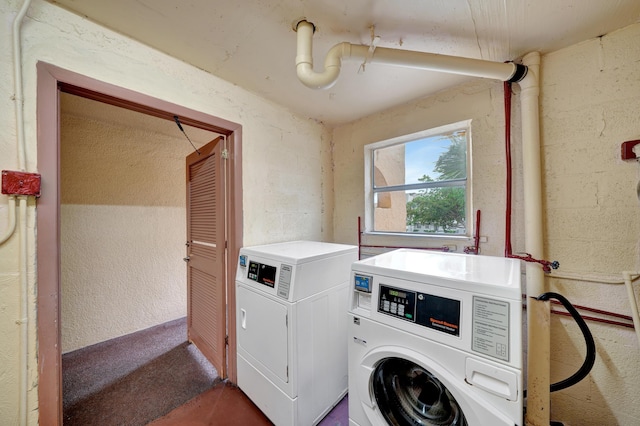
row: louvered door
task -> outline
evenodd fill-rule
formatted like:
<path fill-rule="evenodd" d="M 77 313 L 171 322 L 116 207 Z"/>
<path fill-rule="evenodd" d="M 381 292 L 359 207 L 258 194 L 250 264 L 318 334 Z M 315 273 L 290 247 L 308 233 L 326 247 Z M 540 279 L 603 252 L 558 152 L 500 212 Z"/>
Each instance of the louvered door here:
<path fill-rule="evenodd" d="M 224 186 L 224 173 L 222 160 L 223 138 L 219 137 L 206 145 L 186 158 L 187 182 L 187 259 L 188 307 L 187 317 L 188 327 L 188 337 L 209 360 L 217 370 L 220 377 L 226 378 L 225 339 L 226 335 L 225 284 Z"/>

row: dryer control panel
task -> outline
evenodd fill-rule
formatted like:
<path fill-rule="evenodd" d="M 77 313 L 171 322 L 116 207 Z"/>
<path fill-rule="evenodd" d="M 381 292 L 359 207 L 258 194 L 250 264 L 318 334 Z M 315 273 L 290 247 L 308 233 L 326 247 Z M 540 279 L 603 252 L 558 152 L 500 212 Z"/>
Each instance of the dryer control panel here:
<path fill-rule="evenodd" d="M 461 301 L 410 290 L 396 288 L 382 284 L 379 288 L 378 312 L 382 313 L 448 334 L 456 336 L 460 336 L 460 321 Z"/>
<path fill-rule="evenodd" d="M 250 280 L 244 282 L 255 282 L 275 291 L 278 296 L 284 299 L 288 299 L 290 294 L 293 266 L 282 263 L 269 264 L 265 262 L 259 262 L 250 258 L 246 255 L 240 255 L 239 260 L 239 270 L 241 274 L 237 278 L 241 280 Z"/>
<path fill-rule="evenodd" d="M 272 288 L 275 286 L 275 280 L 277 272 L 277 268 L 273 266 L 252 261 L 250 261 L 248 271 L 247 277 L 252 280 L 257 281 L 257 282 L 268 286 Z"/>

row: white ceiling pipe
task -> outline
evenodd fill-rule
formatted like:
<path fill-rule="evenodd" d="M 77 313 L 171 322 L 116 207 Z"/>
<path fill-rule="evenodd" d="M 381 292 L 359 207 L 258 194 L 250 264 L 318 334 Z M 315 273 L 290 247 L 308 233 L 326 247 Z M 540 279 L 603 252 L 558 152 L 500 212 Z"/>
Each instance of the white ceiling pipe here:
<path fill-rule="evenodd" d="M 300 81 L 308 87 L 316 89 L 325 89 L 331 87 L 338 79 L 342 59 L 357 59 L 373 63 L 377 63 L 478 77 L 494 79 L 504 81 L 518 82 L 526 75 L 527 67 L 519 64 L 498 62 L 421 52 L 378 47 L 371 52 L 371 47 L 364 45 L 356 45 L 345 42 L 337 44 L 330 49 L 326 56 L 323 72 L 315 72 L 313 68 L 312 47 L 312 37 L 316 27 L 305 19 L 293 24 L 297 34 L 297 49 L 296 64 L 297 74 Z"/>
<path fill-rule="evenodd" d="M 298 78 L 307 86 L 314 89 L 320 89 L 327 88 L 334 84 L 339 75 L 340 69 L 340 53 L 334 51 L 339 49 L 340 44 L 333 47 L 326 56 L 325 65 L 325 70 L 321 73 L 316 73 L 313 69 L 312 46 L 312 38 L 315 27 L 306 21 L 300 21 L 294 28 L 297 32 L 297 47 L 296 66 Z"/>

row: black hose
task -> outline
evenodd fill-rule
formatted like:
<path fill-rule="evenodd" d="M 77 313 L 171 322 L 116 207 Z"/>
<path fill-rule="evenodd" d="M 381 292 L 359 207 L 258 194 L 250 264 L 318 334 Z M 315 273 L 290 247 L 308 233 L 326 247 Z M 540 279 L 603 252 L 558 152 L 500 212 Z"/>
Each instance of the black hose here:
<path fill-rule="evenodd" d="M 559 382 L 555 383 L 550 386 L 550 391 L 553 392 L 572 386 L 579 382 L 587 376 L 591 370 L 595 362 L 596 354 L 596 349 L 593 337 L 585 321 L 569 301 L 563 296 L 557 293 L 552 292 L 548 292 L 538 296 L 537 300 L 546 301 L 552 298 L 559 301 L 571 315 L 578 325 L 583 335 L 587 348 L 587 352 L 583 363 L 579 370 L 570 377 Z"/>
<path fill-rule="evenodd" d="M 584 338 L 586 344 L 587 350 L 583 364 L 573 375 L 557 383 L 551 384 L 550 391 L 553 392 L 567 388 L 576 384 L 585 378 L 591 370 L 595 362 L 596 354 L 596 349 L 593 337 L 585 321 L 569 301 L 563 296 L 557 293 L 551 292 L 540 294 L 536 299 L 542 301 L 546 301 L 550 299 L 555 299 L 559 301 L 571 315 L 574 320 L 579 326 Z M 526 398 L 526 389 L 523 394 Z"/>

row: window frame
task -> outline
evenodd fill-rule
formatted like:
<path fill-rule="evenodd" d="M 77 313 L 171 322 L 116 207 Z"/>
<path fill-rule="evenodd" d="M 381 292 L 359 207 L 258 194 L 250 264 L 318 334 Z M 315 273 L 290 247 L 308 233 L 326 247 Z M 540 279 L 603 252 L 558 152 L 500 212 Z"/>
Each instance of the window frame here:
<path fill-rule="evenodd" d="M 472 213 L 473 209 L 472 204 L 473 199 L 472 178 L 472 145 L 471 120 L 469 119 L 433 128 L 364 145 L 364 170 L 365 174 L 364 191 L 365 211 L 363 233 L 369 236 L 400 239 L 409 238 L 413 241 L 444 240 L 470 240 L 473 234 L 474 223 Z M 375 188 L 374 183 L 374 152 L 378 149 L 407 143 L 426 138 L 449 134 L 460 130 L 465 130 L 467 135 L 467 152 L 466 159 L 467 177 L 463 179 L 455 179 L 447 181 L 440 181 L 415 183 L 400 185 L 393 185 Z M 462 234 L 431 234 L 407 232 L 374 231 L 375 201 L 375 194 L 381 192 L 413 190 L 437 187 L 459 187 L 464 186 L 466 189 L 465 211 L 466 215 L 466 232 Z M 466 185 L 460 185 L 460 182 L 466 182 Z"/>

